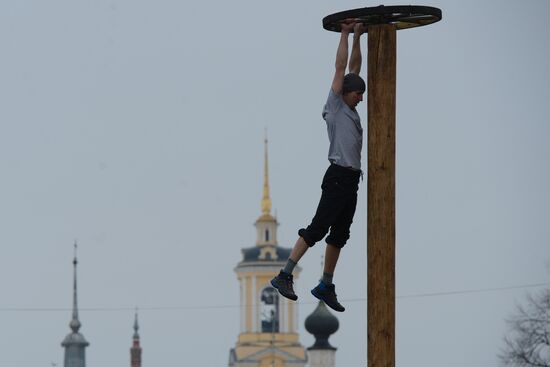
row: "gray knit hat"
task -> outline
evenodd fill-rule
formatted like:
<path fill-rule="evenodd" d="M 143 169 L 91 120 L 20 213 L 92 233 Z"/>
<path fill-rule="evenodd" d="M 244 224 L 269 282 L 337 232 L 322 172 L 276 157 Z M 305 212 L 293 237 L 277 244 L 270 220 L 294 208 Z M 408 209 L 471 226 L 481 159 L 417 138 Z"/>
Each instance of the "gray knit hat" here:
<path fill-rule="evenodd" d="M 354 91 L 359 91 L 363 93 L 365 91 L 366 87 L 364 80 L 358 75 L 353 73 L 348 73 L 350 74 L 345 75 L 343 83 L 343 91 L 342 89 L 343 94 L 345 94 Z"/>

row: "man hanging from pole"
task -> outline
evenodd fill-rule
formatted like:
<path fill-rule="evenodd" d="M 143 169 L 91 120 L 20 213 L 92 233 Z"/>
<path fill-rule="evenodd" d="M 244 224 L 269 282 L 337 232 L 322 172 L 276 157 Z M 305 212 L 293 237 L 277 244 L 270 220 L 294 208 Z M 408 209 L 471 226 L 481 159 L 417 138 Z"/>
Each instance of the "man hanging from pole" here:
<path fill-rule="evenodd" d="M 294 300 L 298 298 L 293 289 L 293 270 L 308 248 L 324 238 L 326 234 L 331 230 L 326 239 L 325 260 L 322 277 L 319 284 L 310 292 L 317 298 L 323 301 L 335 311 L 342 312 L 346 309 L 338 302 L 333 281 L 333 276 L 340 252 L 350 236 L 350 228 L 356 208 L 359 180 L 362 174 L 361 165 L 362 136 L 363 132 L 359 115 L 356 110 L 358 103 L 362 101 L 365 90 L 365 81 L 359 76 L 362 60 L 360 45 L 360 37 L 366 30 L 366 26 L 349 19 L 341 23 L 341 34 L 336 56 L 335 72 L 328 98 L 323 110 L 322 115 L 326 123 L 330 143 L 328 157 L 330 164 L 322 180 L 322 195 L 315 214 L 310 225 L 298 231 L 299 237 L 293 248 L 285 266 L 270 283 L 285 297 Z M 348 37 L 353 32 L 352 50 L 349 59 L 349 73 L 345 74 L 348 63 Z"/>

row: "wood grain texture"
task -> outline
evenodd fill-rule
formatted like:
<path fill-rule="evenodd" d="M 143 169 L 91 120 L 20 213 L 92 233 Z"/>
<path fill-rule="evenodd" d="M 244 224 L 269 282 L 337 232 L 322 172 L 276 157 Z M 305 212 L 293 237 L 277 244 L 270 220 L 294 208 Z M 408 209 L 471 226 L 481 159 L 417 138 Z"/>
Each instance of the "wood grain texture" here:
<path fill-rule="evenodd" d="M 396 69 L 396 29 L 394 25 L 384 24 L 369 26 L 368 31 L 368 86 L 367 90 L 368 112 L 368 194 L 367 232 L 368 290 L 368 332 L 368 367 L 395 367 L 395 149 Z"/>

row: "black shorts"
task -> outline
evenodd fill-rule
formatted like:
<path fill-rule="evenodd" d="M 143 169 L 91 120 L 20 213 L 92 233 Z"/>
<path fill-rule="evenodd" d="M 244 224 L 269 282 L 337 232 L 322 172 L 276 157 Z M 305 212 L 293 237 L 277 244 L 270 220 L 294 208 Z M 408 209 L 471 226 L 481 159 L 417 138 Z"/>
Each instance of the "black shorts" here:
<path fill-rule="evenodd" d="M 314 217 L 310 225 L 306 228 L 299 229 L 298 233 L 310 247 L 325 237 L 330 228 L 330 233 L 326 240 L 327 243 L 335 246 L 341 248 L 345 245 L 350 235 L 350 227 L 352 223 L 356 207 L 358 186 L 361 172 L 356 170 L 339 166 L 335 164 L 331 164 L 324 175 L 322 185 L 322 195 Z"/>

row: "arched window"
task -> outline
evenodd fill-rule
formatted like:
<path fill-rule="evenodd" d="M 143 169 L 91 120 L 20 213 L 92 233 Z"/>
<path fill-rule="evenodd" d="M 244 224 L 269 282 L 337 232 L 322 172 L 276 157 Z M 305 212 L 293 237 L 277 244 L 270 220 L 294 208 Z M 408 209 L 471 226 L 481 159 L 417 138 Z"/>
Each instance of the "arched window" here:
<path fill-rule="evenodd" d="M 266 287 L 261 294 L 261 322 L 262 332 L 267 333 L 279 333 L 279 298 L 278 291 L 271 287 Z"/>
<path fill-rule="evenodd" d="M 269 242 L 269 231 L 267 228 L 265 231 L 265 241 L 268 242 Z"/>

